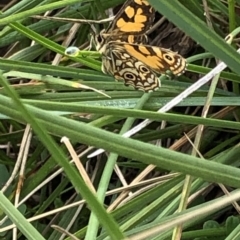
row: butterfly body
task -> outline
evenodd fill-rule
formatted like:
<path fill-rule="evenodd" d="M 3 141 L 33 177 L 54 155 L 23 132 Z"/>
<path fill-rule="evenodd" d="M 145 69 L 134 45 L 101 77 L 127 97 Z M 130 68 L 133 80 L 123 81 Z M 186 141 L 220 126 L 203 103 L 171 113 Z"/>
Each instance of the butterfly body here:
<path fill-rule="evenodd" d="M 145 34 L 151 27 L 153 22 L 155 13 L 153 9 L 146 0 L 128 0 L 123 6 L 108 29 L 102 31 L 99 35 L 95 37 L 96 48 L 102 55 L 102 70 L 104 73 L 112 75 L 117 81 L 124 81 L 125 85 L 129 86 L 133 86 L 136 90 L 140 90 L 146 92 L 156 91 L 161 85 L 156 73 L 163 74 L 170 70 L 175 75 L 179 75 L 185 71 L 186 65 L 186 60 L 180 55 L 167 49 L 146 45 L 147 38 Z"/>

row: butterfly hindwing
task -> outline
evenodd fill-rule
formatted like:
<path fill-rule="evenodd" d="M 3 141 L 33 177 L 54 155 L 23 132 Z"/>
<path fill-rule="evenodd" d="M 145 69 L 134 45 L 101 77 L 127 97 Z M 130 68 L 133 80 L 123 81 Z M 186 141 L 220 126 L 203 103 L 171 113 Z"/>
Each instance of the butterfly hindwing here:
<path fill-rule="evenodd" d="M 106 50 L 104 57 L 103 55 L 102 71 L 106 73 L 114 76 L 116 80 L 120 81 L 124 81 L 126 86 L 133 86 L 137 90 L 148 92 L 156 90 L 160 87 L 160 82 L 158 78 L 152 69 L 140 60 L 131 55 L 126 52 L 123 44 L 120 43 L 110 42 Z"/>

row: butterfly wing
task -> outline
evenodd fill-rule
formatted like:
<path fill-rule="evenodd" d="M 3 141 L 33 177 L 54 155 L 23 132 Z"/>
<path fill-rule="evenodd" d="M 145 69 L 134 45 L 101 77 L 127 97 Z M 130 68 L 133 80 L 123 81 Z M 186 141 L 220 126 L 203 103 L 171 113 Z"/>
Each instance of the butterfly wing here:
<path fill-rule="evenodd" d="M 94 38 L 95 43 L 97 51 L 102 53 L 104 50 L 105 44 L 111 41 L 118 41 L 123 42 L 145 44 L 148 40 L 146 34 L 145 36 L 146 31 L 150 29 L 153 23 L 155 15 L 155 10 L 149 5 L 148 1 L 144 0 L 129 0 L 125 2 L 125 3 L 119 11 L 110 25 L 106 30 L 101 31 L 101 33 Z"/>
<path fill-rule="evenodd" d="M 126 86 L 133 86 L 136 90 L 140 90 L 146 92 L 151 92 L 157 90 L 160 86 L 160 82 L 158 78 L 152 69 L 140 60 L 132 56 L 127 53 L 122 45 L 115 44 L 115 41 L 108 44 L 105 52 L 102 57 L 102 70 L 104 73 L 112 75 L 116 80 L 120 81 L 124 81 Z"/>
<path fill-rule="evenodd" d="M 155 11 L 154 10 L 146 0 L 129 0 L 125 2 L 125 3 L 117 14 L 113 21 L 107 29 L 106 32 L 112 35 L 117 35 L 118 39 L 120 35 L 142 35 L 146 33 L 146 31 L 150 29 L 153 23 L 155 15 Z"/>

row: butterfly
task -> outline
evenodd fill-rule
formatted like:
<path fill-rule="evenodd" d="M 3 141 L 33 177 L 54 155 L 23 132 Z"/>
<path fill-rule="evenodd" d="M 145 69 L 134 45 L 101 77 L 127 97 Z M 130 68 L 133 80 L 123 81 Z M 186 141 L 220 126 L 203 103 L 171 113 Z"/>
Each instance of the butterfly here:
<path fill-rule="evenodd" d="M 131 86 L 138 90 L 146 92 L 151 92 L 157 90 L 161 85 L 161 84 L 156 74 L 164 74 L 168 71 L 177 76 L 181 75 L 186 70 L 186 60 L 180 55 L 167 49 L 148 45 L 146 45 L 147 40 L 146 33 L 152 26 L 154 20 L 155 12 L 154 10 L 146 0 L 127 0 L 118 13 L 108 28 L 100 32 L 94 39 L 96 46 L 96 50 L 100 52 L 102 56 L 102 71 L 106 74 L 110 74 L 118 81 L 123 81 L 126 86 Z"/>

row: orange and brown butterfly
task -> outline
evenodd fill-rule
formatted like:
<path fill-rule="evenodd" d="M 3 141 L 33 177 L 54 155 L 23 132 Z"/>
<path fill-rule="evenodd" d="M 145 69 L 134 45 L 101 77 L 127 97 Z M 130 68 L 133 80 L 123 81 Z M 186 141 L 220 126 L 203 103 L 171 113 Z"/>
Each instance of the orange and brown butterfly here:
<path fill-rule="evenodd" d="M 181 75 L 186 69 L 186 60 L 180 55 L 167 49 L 148 45 L 144 45 L 146 39 L 145 35 L 146 31 L 150 29 L 154 21 L 155 11 L 146 0 L 128 0 L 125 3 L 117 14 L 115 18 L 108 28 L 95 37 L 96 48 L 102 55 L 102 70 L 104 73 L 112 75 L 117 80 L 124 81 L 125 85 L 132 85 L 135 89 L 147 92 L 151 92 L 157 90 L 161 85 L 156 73 L 160 74 L 164 74 L 168 71 L 170 71 L 177 76 Z"/>

